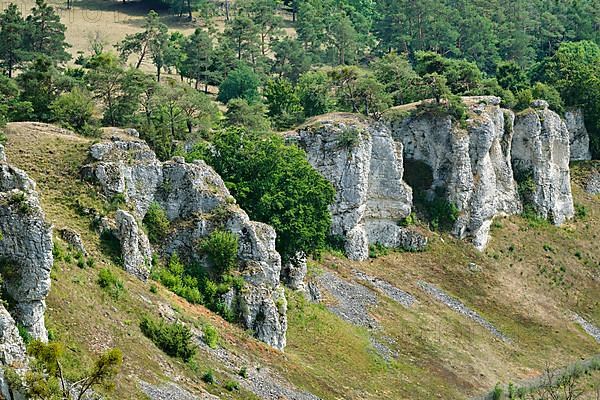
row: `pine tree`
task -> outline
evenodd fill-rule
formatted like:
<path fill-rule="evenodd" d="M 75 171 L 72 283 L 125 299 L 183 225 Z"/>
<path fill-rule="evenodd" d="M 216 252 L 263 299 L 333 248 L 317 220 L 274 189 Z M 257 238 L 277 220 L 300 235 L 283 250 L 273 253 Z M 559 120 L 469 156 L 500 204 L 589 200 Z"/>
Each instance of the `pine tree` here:
<path fill-rule="evenodd" d="M 68 61 L 71 57 L 66 50 L 69 46 L 65 41 L 65 35 L 66 27 L 60 21 L 59 15 L 55 12 L 54 8 L 48 5 L 45 0 L 36 0 L 36 5 L 31 11 L 31 15 L 27 16 L 26 23 L 27 27 L 26 32 L 26 43 L 30 52 L 42 54 L 56 62 L 63 62 Z"/>
<path fill-rule="evenodd" d="M 12 77 L 14 70 L 18 69 L 26 58 L 26 53 L 23 48 L 24 42 L 24 38 L 26 27 L 25 22 L 17 6 L 11 3 L 7 8 L 0 16 L 0 58 L 2 67 L 5 73 L 8 77 Z"/>

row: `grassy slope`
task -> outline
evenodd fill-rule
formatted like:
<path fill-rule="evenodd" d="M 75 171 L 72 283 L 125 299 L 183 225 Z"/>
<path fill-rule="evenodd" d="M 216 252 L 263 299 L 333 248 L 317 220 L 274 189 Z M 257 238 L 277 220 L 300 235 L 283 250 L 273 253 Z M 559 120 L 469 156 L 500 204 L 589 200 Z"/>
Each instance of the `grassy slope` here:
<path fill-rule="evenodd" d="M 574 310 L 599 326 L 600 256 L 596 246 L 600 216 L 600 203 L 574 185 L 576 202 L 586 205 L 588 217 L 559 228 L 544 226 L 531 228 L 524 219 L 517 217 L 499 220 L 494 229 L 493 240 L 485 254 L 478 253 L 469 245 L 444 235 L 432 234 L 430 250 L 420 254 L 396 253 L 360 264 L 329 254 L 319 261 L 316 269 L 330 269 L 344 276 L 350 276 L 350 268 L 356 268 L 385 279 L 416 296 L 419 302 L 411 311 L 383 298 L 372 311 L 383 328 L 382 334 L 395 338 L 399 359 L 388 364 L 372 350 L 367 331 L 347 324 L 326 310 L 323 305 L 308 304 L 298 294 L 290 294 L 288 345 L 285 355 L 272 350 L 250 338 L 246 332 L 225 322 L 200 306 L 192 306 L 161 288 L 155 295 L 149 291 L 149 283 L 143 283 L 121 272 L 103 251 L 97 236 L 89 227 L 89 218 L 76 213 L 75 198 L 84 204 L 100 205 L 103 200 L 92 195 L 94 191 L 78 179 L 78 169 L 85 159 L 90 140 L 26 124 L 9 126 L 7 152 L 9 161 L 26 170 L 37 182 L 46 214 L 56 227 L 67 226 L 78 230 L 96 261 L 96 267 L 81 269 L 73 263 L 60 262 L 53 271 L 52 289 L 48 301 L 48 324 L 60 341 L 66 342 L 75 367 L 103 348 L 119 346 L 125 354 L 125 366 L 116 387 L 117 398 L 138 398 L 137 379 L 157 383 L 169 377 L 181 376 L 184 384 L 232 398 L 252 398 L 248 393 L 229 393 L 217 385 L 204 385 L 199 378 L 206 368 L 220 368 L 217 362 L 202 352 L 198 355 L 196 370 L 164 355 L 141 334 L 137 325 L 143 312 L 158 315 L 159 304 L 169 304 L 178 311 L 178 317 L 198 325 L 208 320 L 220 330 L 222 344 L 232 351 L 245 354 L 253 363 L 272 366 L 296 384 L 326 398 L 397 399 L 461 398 L 484 391 L 499 381 L 506 382 L 538 374 L 547 363 L 556 367 L 599 352 L 600 347 L 569 319 L 566 310 Z M 514 340 L 513 346 L 494 339 L 488 332 L 425 295 L 415 284 L 420 279 L 435 283 L 483 315 Z M 101 291 L 96 283 L 97 269 L 109 265 L 125 282 L 127 293 L 119 300 L 113 300 Z M 564 284 L 553 284 L 551 271 L 559 271 L 562 265 L 565 270 Z M 466 268 L 470 261 L 482 267 L 482 272 L 472 273 Z"/>

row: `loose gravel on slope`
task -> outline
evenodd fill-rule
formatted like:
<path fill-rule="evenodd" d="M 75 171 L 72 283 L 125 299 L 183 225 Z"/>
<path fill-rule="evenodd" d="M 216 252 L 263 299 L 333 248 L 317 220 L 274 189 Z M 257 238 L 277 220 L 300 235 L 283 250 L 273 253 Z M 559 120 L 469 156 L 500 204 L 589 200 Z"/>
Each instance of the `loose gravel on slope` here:
<path fill-rule="evenodd" d="M 377 294 L 363 285 L 347 281 L 330 272 L 326 272 L 319 276 L 318 281 L 320 288 L 324 289 L 332 295 L 336 302 L 335 304 L 329 304 L 328 308 L 341 318 L 355 325 L 374 329 L 379 327 L 377 323 L 369 313 L 369 309 L 377 304 Z"/>
<path fill-rule="evenodd" d="M 490 323 L 477 313 L 466 306 L 458 300 L 452 297 L 437 287 L 424 281 L 419 281 L 418 284 L 420 288 L 453 310 L 463 315 L 479 324 L 504 342 L 511 343 L 511 340 Z"/>
<path fill-rule="evenodd" d="M 573 320 L 579 324 L 585 331 L 587 333 L 591 336 L 599 343 L 600 343 L 600 328 L 599 328 L 586 320 L 577 314 L 573 314 Z"/>
<path fill-rule="evenodd" d="M 405 307 L 410 308 L 416 301 L 415 297 L 408 293 L 392 285 L 388 282 L 376 277 L 371 276 L 363 272 L 357 270 L 353 270 L 353 274 L 357 279 L 368 282 L 376 288 L 383 292 L 386 295 L 393 300 Z"/>
<path fill-rule="evenodd" d="M 152 400 L 217 400 L 217 397 L 207 393 L 204 394 L 199 397 L 194 395 L 173 383 L 168 383 L 160 385 L 152 385 L 141 380 L 140 385 L 143 392 Z"/>
<path fill-rule="evenodd" d="M 300 390 L 266 366 L 255 366 L 242 356 L 234 354 L 221 347 L 214 349 L 209 348 L 202 340 L 202 335 L 199 331 L 195 330 L 198 345 L 217 359 L 219 360 L 222 365 L 228 369 L 229 378 L 238 382 L 240 386 L 264 400 L 278 400 L 282 399 L 295 400 L 320 400 L 320 398 L 308 392 Z M 242 368 L 246 369 L 247 377 L 242 377 L 238 373 Z"/>

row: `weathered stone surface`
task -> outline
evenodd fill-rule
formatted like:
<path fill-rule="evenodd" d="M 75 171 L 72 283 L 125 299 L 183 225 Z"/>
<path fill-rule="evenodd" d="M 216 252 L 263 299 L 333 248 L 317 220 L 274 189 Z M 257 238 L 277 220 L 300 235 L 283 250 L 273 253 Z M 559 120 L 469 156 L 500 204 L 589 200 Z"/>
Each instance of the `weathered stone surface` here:
<path fill-rule="evenodd" d="M 58 231 L 61 238 L 70 246 L 77 251 L 81 252 L 85 256 L 87 256 L 87 252 L 80 236 L 77 232 L 71 229 L 67 228 L 62 228 L 58 230 Z"/>
<path fill-rule="evenodd" d="M 167 256 L 176 252 L 185 260 L 205 264 L 209 262 L 200 250 L 199 242 L 216 229 L 228 230 L 238 236 L 239 248 L 238 256 L 240 273 L 246 283 L 241 291 L 229 293 L 224 301 L 236 311 L 245 327 L 254 331 L 257 338 L 279 349 L 285 348 L 285 334 L 287 327 L 286 311 L 287 305 L 283 290 L 280 285 L 281 259 L 275 248 L 275 231 L 270 226 L 250 220 L 247 214 L 236 204 L 219 175 L 202 161 L 187 163 L 180 156 L 162 164 L 144 142 L 130 142 L 114 138 L 111 142 L 98 143 L 91 148 L 91 163 L 82 169 L 85 176 L 96 181 L 106 195 L 125 194 L 127 204 L 134 206 L 135 215 L 117 212 L 117 226 L 124 254 L 131 254 L 133 272 L 141 259 L 146 259 L 145 241 L 135 221 L 143 219 L 151 203 L 156 202 L 164 209 L 173 229 L 162 242 L 157 244 L 157 250 Z"/>
<path fill-rule="evenodd" d="M 299 252 L 282 266 L 282 280 L 286 285 L 292 289 L 297 290 L 301 290 L 305 288 L 305 284 L 304 280 L 307 273 L 307 259 L 305 253 Z"/>
<path fill-rule="evenodd" d="M 35 188 L 35 183 L 22 171 L 3 161 L 0 164 L 0 258 L 2 262 L 0 272 L 4 279 L 4 287 L 13 304 L 10 311 L 17 322 L 23 325 L 36 339 L 47 340 L 47 333 L 44 322 L 45 300 L 50 288 L 50 270 L 53 263 L 52 248 L 52 227 L 46 222 Z"/>
<path fill-rule="evenodd" d="M 25 346 L 19 333 L 15 322 L 4 306 L 0 304 L 0 393 L 2 398 L 18 400 L 26 398 L 18 393 L 10 391 L 8 383 L 4 375 L 4 367 L 8 367 L 12 368 L 18 373 L 23 374 L 28 365 L 28 361 Z"/>
<path fill-rule="evenodd" d="M 590 175 L 588 179 L 588 181 L 585 187 L 586 192 L 593 195 L 600 195 L 600 171 L 598 170 L 594 170 Z"/>
<path fill-rule="evenodd" d="M 557 114 L 546 107 L 542 108 L 538 106 L 534 109 L 526 111 L 518 115 L 515 122 L 512 146 L 512 162 L 515 173 L 524 176 L 531 176 L 535 187 L 530 200 L 535 210 L 541 217 L 550 219 L 554 224 L 559 225 L 574 216 L 574 209 L 570 183 L 570 174 L 569 165 L 570 157 L 569 132 L 565 124 Z"/>
<path fill-rule="evenodd" d="M 118 195 L 123 196 L 123 200 L 133 206 L 138 216 L 143 216 L 147 212 L 157 188 L 162 182 L 162 165 L 154 153 L 145 142 L 123 140 L 113 136 L 112 141 L 97 143 L 90 148 L 90 155 L 93 162 L 89 167 L 84 167 L 82 172 L 84 177 L 96 180 L 106 196 L 113 197 Z"/>
<path fill-rule="evenodd" d="M 422 168 L 430 171 L 430 181 L 423 182 L 425 176 L 418 176 L 421 186 L 412 189 L 423 190 L 426 197 L 443 196 L 460 210 L 459 216 L 454 225 L 453 232 L 458 238 L 469 238 L 478 249 L 484 249 L 488 241 L 490 226 L 495 216 L 520 213 L 521 208 L 510 162 L 513 118 L 513 112 L 499 108 L 499 99 L 494 97 L 480 97 L 465 99 L 469 107 L 469 117 L 465 129 L 453 123 L 450 117 L 426 113 L 395 119 L 393 113 L 389 114 L 388 122 L 392 130 L 393 138 L 404 144 L 404 157 L 406 162 L 405 179 L 409 180 L 411 174 L 424 175 Z"/>
<path fill-rule="evenodd" d="M 574 109 L 565 112 L 565 120 L 566 126 L 569 132 L 570 148 L 570 160 L 574 161 L 591 160 L 590 143 L 589 135 L 585 125 L 583 113 L 581 109 Z"/>
<path fill-rule="evenodd" d="M 119 240 L 121 247 L 121 253 L 124 269 L 128 272 L 144 280 L 148 278 L 151 267 L 152 251 L 150 244 L 146 235 L 139 225 L 135 217 L 131 214 L 122 210 L 118 210 L 115 215 L 116 227 L 114 233 Z"/>
<path fill-rule="evenodd" d="M 336 199 L 331 208 L 332 218 L 332 234 L 344 237 L 347 256 L 354 260 L 363 260 L 368 258 L 368 244 L 380 243 L 395 248 L 404 244 L 393 240 L 399 235 L 389 233 L 400 229 L 397 223 L 411 213 L 412 191 L 403 181 L 402 145 L 393 141 L 390 132 L 385 125 L 356 115 L 336 113 L 318 117 L 288 136 L 288 141 L 297 144 L 306 151 L 308 160 L 336 188 Z"/>

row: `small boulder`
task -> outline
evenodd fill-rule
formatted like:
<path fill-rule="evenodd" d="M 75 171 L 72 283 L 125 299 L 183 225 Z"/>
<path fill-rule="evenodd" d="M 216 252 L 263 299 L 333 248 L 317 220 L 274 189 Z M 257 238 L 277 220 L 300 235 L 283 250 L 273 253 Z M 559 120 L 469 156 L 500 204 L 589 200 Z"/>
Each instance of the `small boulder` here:
<path fill-rule="evenodd" d="M 77 251 L 82 253 L 86 258 L 88 254 L 86 250 L 80 235 L 75 231 L 68 228 L 62 228 L 58 230 L 60 238 L 64 240 L 67 244 Z"/>

